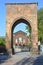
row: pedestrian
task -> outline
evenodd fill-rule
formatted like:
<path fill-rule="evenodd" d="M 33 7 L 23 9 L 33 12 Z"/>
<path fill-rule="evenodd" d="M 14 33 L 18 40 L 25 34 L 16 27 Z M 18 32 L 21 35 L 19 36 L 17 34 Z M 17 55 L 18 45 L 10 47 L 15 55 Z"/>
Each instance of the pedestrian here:
<path fill-rule="evenodd" d="M 38 40 L 38 54 L 40 54 L 40 40 Z"/>

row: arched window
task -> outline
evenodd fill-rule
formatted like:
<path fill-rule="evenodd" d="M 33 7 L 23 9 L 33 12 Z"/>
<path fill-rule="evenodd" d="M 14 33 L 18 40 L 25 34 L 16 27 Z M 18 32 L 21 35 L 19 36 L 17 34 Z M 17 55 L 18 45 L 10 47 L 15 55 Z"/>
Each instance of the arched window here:
<path fill-rule="evenodd" d="M 22 42 L 22 37 L 19 37 L 19 42 Z"/>
<path fill-rule="evenodd" d="M 16 44 L 18 42 L 17 38 L 16 40 Z"/>

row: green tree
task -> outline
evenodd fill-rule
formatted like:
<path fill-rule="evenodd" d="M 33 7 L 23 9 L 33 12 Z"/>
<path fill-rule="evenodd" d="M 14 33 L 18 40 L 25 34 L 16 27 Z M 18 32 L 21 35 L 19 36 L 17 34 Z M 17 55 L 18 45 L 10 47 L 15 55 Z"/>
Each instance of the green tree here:
<path fill-rule="evenodd" d="M 1 44 L 5 45 L 6 41 L 5 42 L 5 38 L 0 38 L 0 44 Z"/>
<path fill-rule="evenodd" d="M 27 24 L 26 28 L 27 32 L 31 32 L 31 29 Z"/>
<path fill-rule="evenodd" d="M 26 27 L 26 31 L 30 34 L 28 35 L 31 36 L 31 27 L 27 25 Z"/>
<path fill-rule="evenodd" d="M 43 42 L 43 8 L 42 8 L 38 10 L 38 40 L 39 38 L 42 44 Z"/>

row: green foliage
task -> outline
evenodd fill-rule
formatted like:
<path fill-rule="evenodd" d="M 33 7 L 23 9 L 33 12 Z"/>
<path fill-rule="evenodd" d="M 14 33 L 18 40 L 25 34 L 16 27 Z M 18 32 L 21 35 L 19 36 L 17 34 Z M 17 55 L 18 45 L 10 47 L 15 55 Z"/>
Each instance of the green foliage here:
<path fill-rule="evenodd" d="M 31 37 L 31 27 L 27 25 L 26 28 L 26 30 L 29 34 Z"/>
<path fill-rule="evenodd" d="M 0 44 L 1 44 L 5 45 L 6 41 L 5 42 L 5 38 L 0 38 Z"/>
<path fill-rule="evenodd" d="M 31 28 L 28 26 L 26 26 L 26 28 L 27 32 L 31 32 Z"/>
<path fill-rule="evenodd" d="M 42 44 L 43 42 L 43 9 L 42 7 L 39 11 L 38 9 L 38 40 L 39 38 Z"/>

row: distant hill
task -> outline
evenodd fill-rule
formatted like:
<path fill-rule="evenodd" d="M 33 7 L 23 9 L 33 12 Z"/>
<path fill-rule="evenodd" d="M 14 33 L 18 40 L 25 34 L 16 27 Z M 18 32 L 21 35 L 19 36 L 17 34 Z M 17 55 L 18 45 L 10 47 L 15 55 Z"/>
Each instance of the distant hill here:
<path fill-rule="evenodd" d="M 7 38 L 5 36 L 1 36 L 0 39 Z"/>

